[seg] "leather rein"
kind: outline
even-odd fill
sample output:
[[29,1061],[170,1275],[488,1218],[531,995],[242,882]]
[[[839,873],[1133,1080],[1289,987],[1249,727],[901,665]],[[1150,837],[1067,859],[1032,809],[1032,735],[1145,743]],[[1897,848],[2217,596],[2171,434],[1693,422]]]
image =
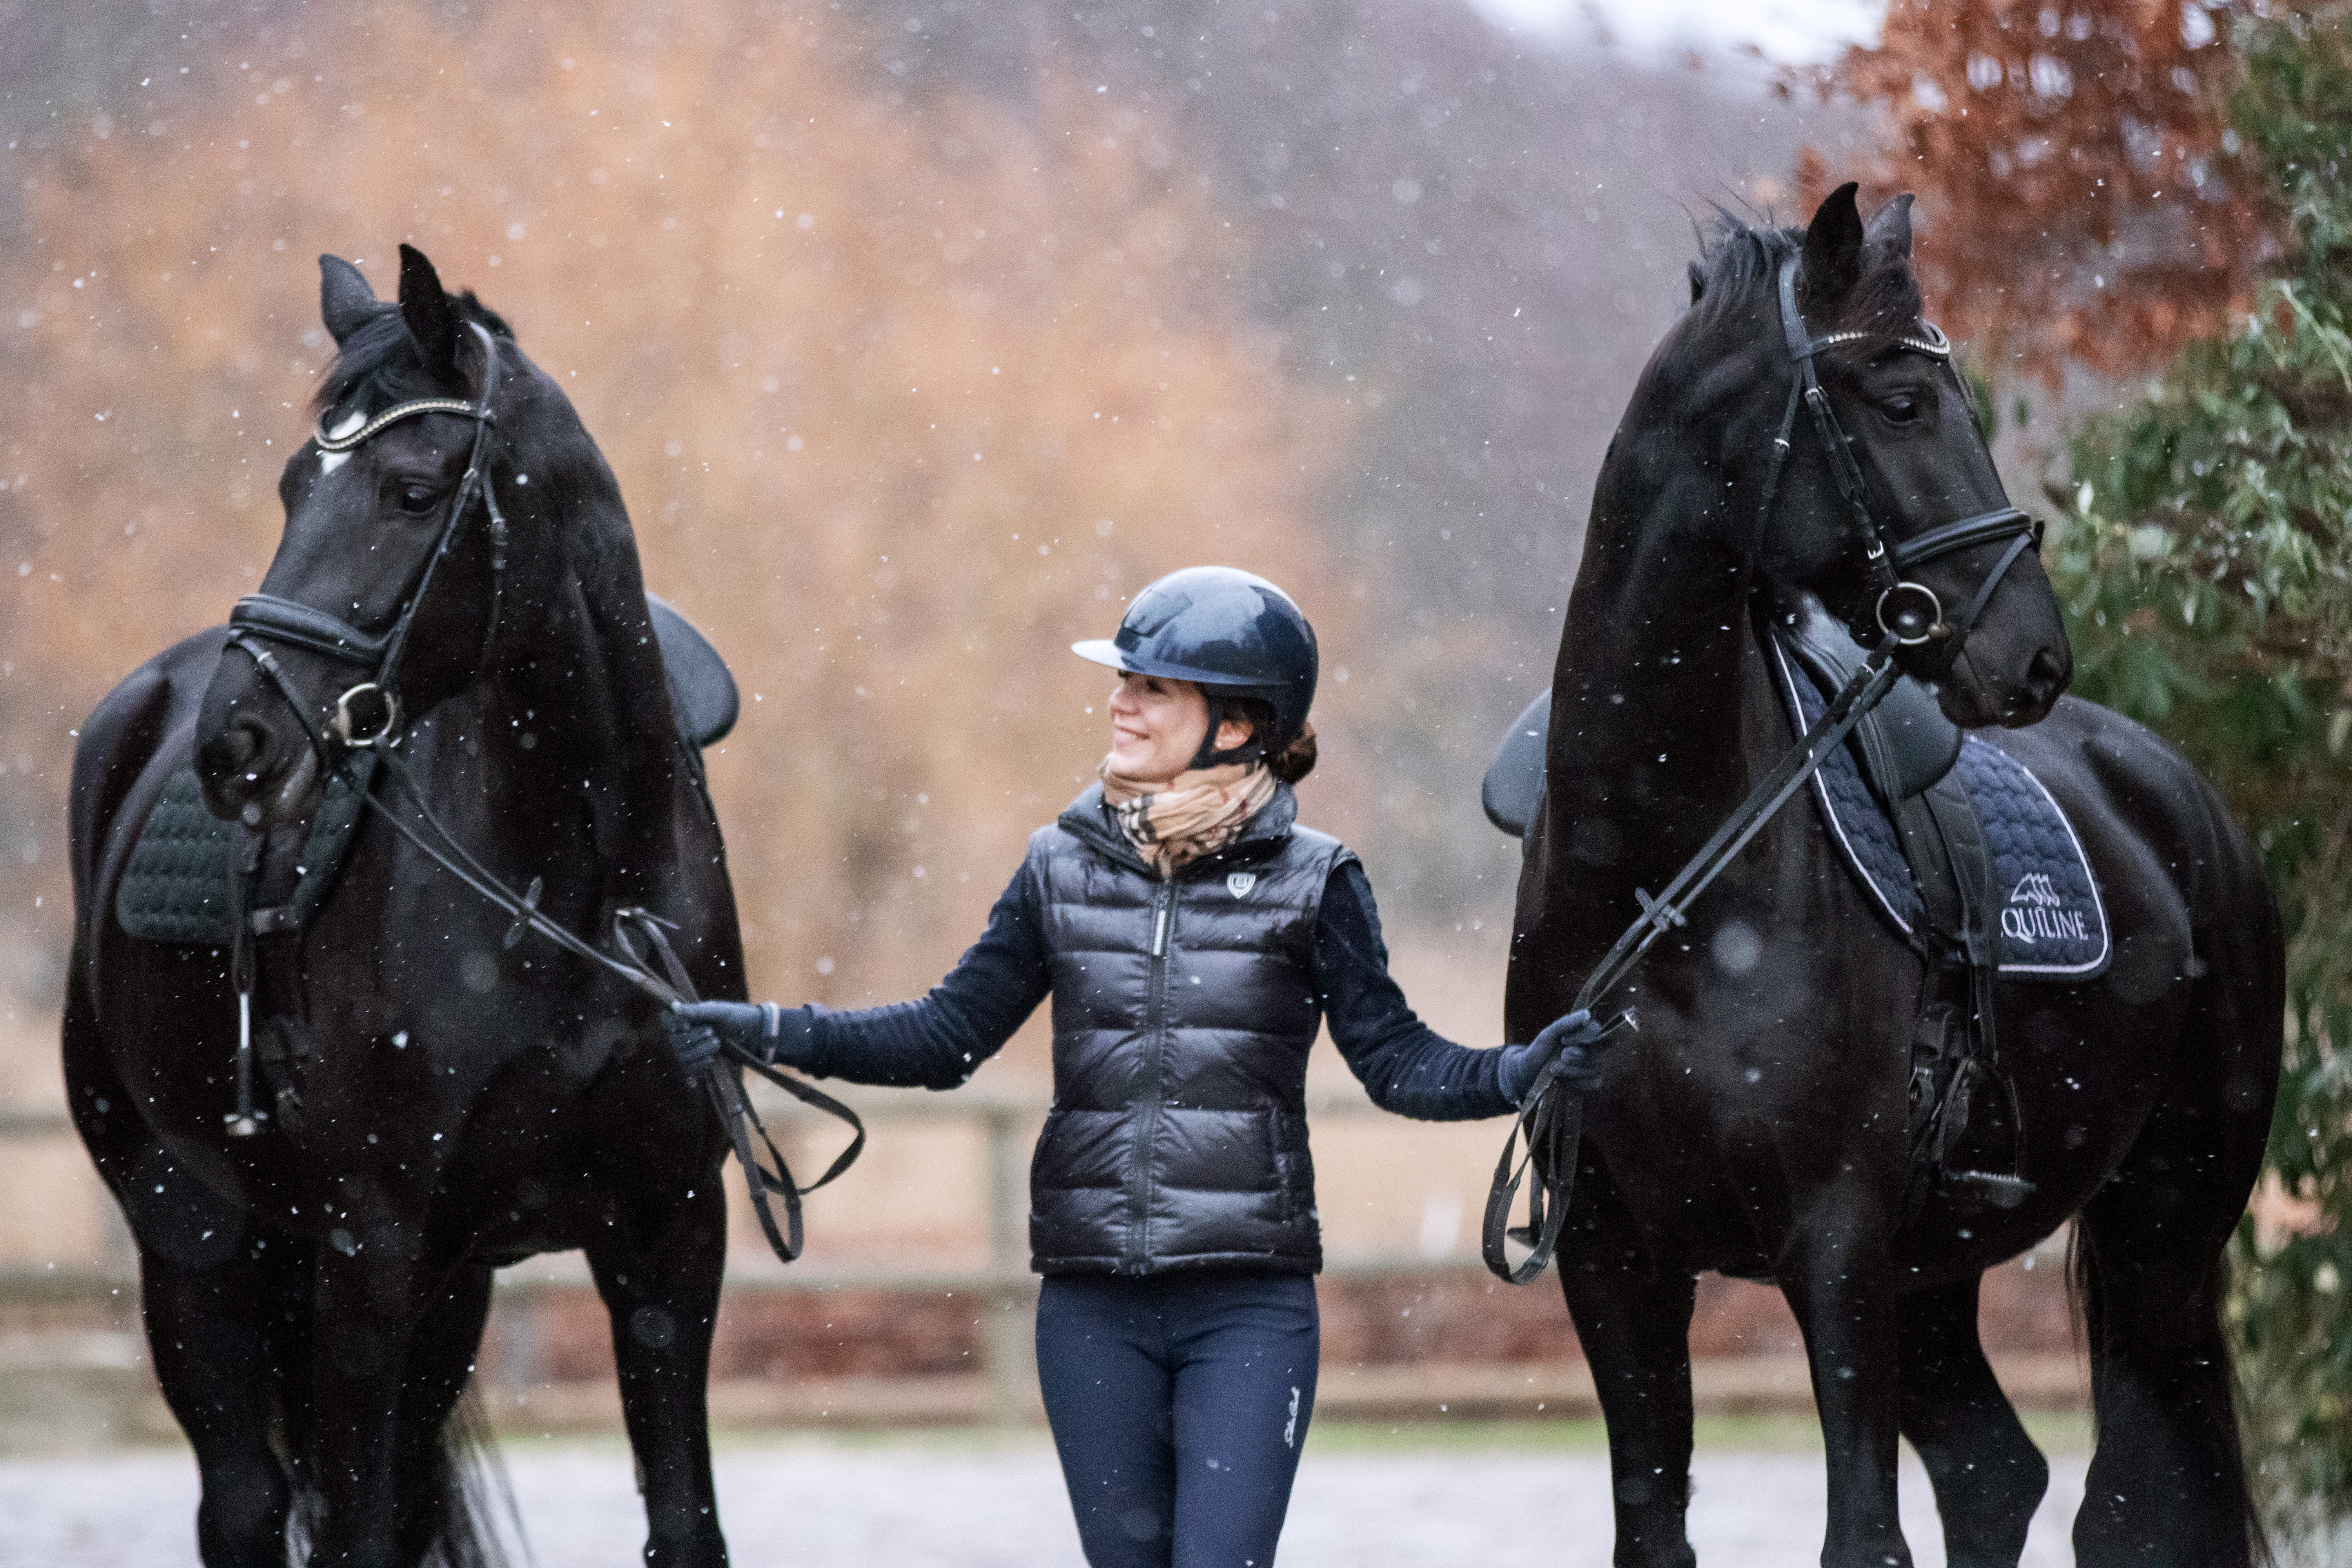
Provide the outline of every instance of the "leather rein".
[[[405,731],[395,681],[412,625],[443,561],[452,552],[478,494],[489,527],[492,605],[477,662],[477,679],[488,668],[502,616],[509,531],[489,479],[490,437],[498,421],[489,403],[500,368],[496,339],[480,325],[468,322],[486,351],[482,399],[425,398],[395,405],[341,436],[318,427],[312,440],[324,454],[348,453],[396,423],[433,413],[470,418],[477,426],[467,468],[418,583],[387,632],[371,635],[328,612],[277,595],[257,593],[239,599],[229,619],[230,647],[246,654],[289,706],[320,763],[355,786],[364,803],[413,846],[479,897],[512,918],[504,947],[532,932],[632,984],[665,1007],[699,998],[667,933],[675,924],[636,906],[614,910],[609,953],[538,909],[545,880],[535,876],[520,894],[481,863],[434,813],[396,748]],[[814,1087],[761,1063],[743,1064],[806,1105],[845,1121],[854,1139],[815,1182],[800,1185],[735,1076],[714,1059],[698,1082],[726,1129],[765,1237],[782,1261],[793,1262],[805,1248],[802,1197],[841,1176],[864,1151],[866,1131],[855,1110]],[[238,994],[237,1110],[225,1119],[231,1136],[251,1136],[268,1118],[254,1105],[251,1009],[255,923],[245,906],[264,838],[257,806],[247,805],[239,851],[232,859],[232,979]],[[319,728],[268,645],[295,647],[359,668],[365,677],[339,695],[329,728]],[[349,757],[371,751],[413,806],[423,828],[399,815],[350,770]],[[782,1196],[786,1215],[780,1226],[770,1195]]]
[[[1777,294],[1784,338],[1796,372],[1770,457],[1749,552],[1751,565],[1773,514],[1801,405],[1806,409],[1864,548],[1864,556],[1879,593],[1873,610],[1881,639],[1815,721],[1655,898],[1635,889],[1642,910],[1581,985],[1570,1010],[1589,1010],[1626,976],[1662,934],[1687,924],[1686,911],[1716,878],[1833,754],[1898,679],[1895,649],[1948,640],[1956,656],[1996,588],[2025,550],[2040,546],[2042,524],[2017,508],[2004,507],[1941,524],[1890,546],[1873,513],[1860,464],[1820,382],[1815,358],[1822,351],[1868,335],[1857,331],[1811,336],[1795,297],[1800,256],[1790,255],[1779,267]],[[1553,1258],[1572,1197],[1582,1122],[1582,1095],[1560,1084],[1558,1057],[1543,1064],[1524,1099],[1496,1168],[1482,1224],[1482,1257],[1491,1273],[1511,1284],[1528,1284]],[[2005,538],[2011,542],[1958,616],[1948,620],[1937,595],[1903,574],[1931,560]],[[1895,346],[1950,364],[1950,343],[1931,322],[1923,336],[1902,336]],[[1538,1179],[1528,1189],[1527,1226],[1509,1227],[1509,1209],[1533,1167]],[[1626,1007],[1605,1024],[1601,1041],[1639,1025],[1635,1010]],[[1508,1239],[1531,1247],[1516,1267],[1508,1259]]]

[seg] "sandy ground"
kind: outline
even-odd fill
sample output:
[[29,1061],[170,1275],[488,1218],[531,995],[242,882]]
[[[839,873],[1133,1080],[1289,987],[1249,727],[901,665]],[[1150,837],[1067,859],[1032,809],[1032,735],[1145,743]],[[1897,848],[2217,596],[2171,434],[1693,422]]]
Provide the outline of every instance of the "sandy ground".
[[[722,1445],[717,1469],[723,1517],[738,1563],[854,1563],[879,1568],[1081,1568],[1052,1451],[1041,1438],[905,1437],[744,1439]],[[1482,1445],[1415,1447],[1347,1439],[1310,1444],[1280,1556],[1284,1568],[1476,1563],[1485,1568],[1603,1568],[1610,1552],[1605,1456],[1588,1446],[1534,1452]],[[0,1460],[0,1568],[194,1568],[194,1467],[182,1451],[148,1450],[82,1458]],[[644,1530],[626,1449],[617,1443],[508,1439],[504,1465],[529,1540],[537,1568],[634,1568]],[[1708,1568],[1812,1568],[1822,1545],[1823,1479],[1817,1452],[1702,1451],[1696,1468],[1691,1537]],[[2082,1493],[2083,1456],[2055,1454],[2052,1494],[2035,1521],[2027,1565],[2064,1563],[2066,1528]],[[1945,1563],[1925,1476],[1906,1458],[1902,1493],[1906,1527],[1920,1568]]]

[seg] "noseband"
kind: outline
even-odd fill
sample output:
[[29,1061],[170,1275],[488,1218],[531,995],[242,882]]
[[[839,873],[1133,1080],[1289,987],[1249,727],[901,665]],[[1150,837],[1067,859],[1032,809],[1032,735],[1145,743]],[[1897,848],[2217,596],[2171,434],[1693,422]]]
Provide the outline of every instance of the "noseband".
[[346,745],[359,750],[396,744],[403,719],[394,684],[414,622],[442,562],[452,551],[478,492],[488,518],[491,555],[491,605],[477,669],[486,668],[495,645],[502,607],[509,531],[488,477],[489,439],[497,420],[489,404],[500,366],[496,339],[478,323],[468,323],[486,351],[486,367],[480,401],[430,397],[398,404],[342,436],[331,435],[322,425],[314,431],[313,443],[326,455],[350,452],[396,423],[432,413],[472,419],[476,426],[468,464],[419,581],[387,632],[371,635],[322,609],[262,592],[241,597],[230,615],[231,646],[239,647],[274,676],[275,664],[262,642],[299,647],[363,669],[367,678],[346,689],[337,699],[331,730]]
[[[1778,300],[1786,344],[1796,372],[1770,461],[1757,523],[1759,542],[1771,516],[1801,404],[1806,409],[1863,543],[1864,558],[1879,593],[1874,615],[1882,636],[1905,647],[1948,639],[1956,652],[2010,567],[2030,547],[2039,550],[2042,524],[2017,508],[2003,507],[1942,524],[1890,546],[1871,510],[1866,485],[1849,437],[1838,421],[1818,375],[1816,357],[1821,352],[1868,335],[1852,331],[1811,337],[1797,301],[1796,284],[1801,257],[1793,254],[1782,261],[1778,272]],[[2011,542],[1960,616],[1948,622],[1941,601],[1930,588],[1902,574],[1937,558],[2005,538]],[[1900,349],[1927,356],[1949,368],[1951,345],[1938,328],[1926,323],[1926,336],[1906,335],[1898,340]]]

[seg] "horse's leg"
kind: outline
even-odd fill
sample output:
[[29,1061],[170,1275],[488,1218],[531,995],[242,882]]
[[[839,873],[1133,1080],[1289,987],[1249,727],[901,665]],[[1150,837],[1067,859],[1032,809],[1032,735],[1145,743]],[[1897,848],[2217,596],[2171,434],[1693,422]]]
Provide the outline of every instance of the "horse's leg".
[[400,1433],[403,1378],[427,1293],[437,1289],[414,1252],[423,1226],[413,1217],[405,1225],[369,1215],[363,1197],[347,1207],[317,1259],[313,1359],[316,1397],[317,1484],[326,1504],[311,1561],[322,1568],[409,1568],[401,1542],[395,1464]]
[[2028,1436],[1983,1354],[1978,1326],[1979,1278],[1904,1296],[1899,1304],[1901,1431],[1917,1451],[1933,1484],[1950,1568],[2015,1568],[2022,1553],[2030,1521],[2047,1488],[2048,1466]]
[[1688,1331],[1695,1299],[1695,1278],[1671,1269],[1653,1272],[1638,1244],[1628,1243],[1631,1223],[1616,1213],[1604,1176],[1590,1163],[1580,1172],[1575,1197],[1580,1221],[1559,1253],[1562,1286],[1604,1415],[1611,1457],[1617,1568],[1690,1568],[1696,1562],[1686,1533],[1693,1415]]
[[1828,1527],[1822,1559],[1824,1568],[1908,1568],[1911,1559],[1900,1528],[1896,1489],[1899,1426],[1900,1357],[1895,1274],[1886,1243],[1892,1226],[1874,1195],[1847,1189],[1832,1191],[1787,1227],[1788,1249],[1775,1271],[1803,1334],[1824,1443],[1827,1469]]
[[77,950],[64,1021],[64,1060],[71,1114],[89,1152],[124,1209],[140,1253],[142,1314],[156,1377],[168,1406],[187,1436],[199,1465],[198,1550],[205,1568],[284,1568],[291,1488],[269,1441],[271,1392],[277,1381],[269,1324],[281,1255],[256,1246],[242,1212],[172,1163],[133,1109],[134,1101],[112,1071],[80,978],[85,972]]
[[278,1295],[271,1260],[242,1255],[232,1262],[205,1268],[184,1268],[142,1247],[142,1300],[153,1368],[164,1398],[194,1450],[202,1480],[197,1525],[199,1554],[206,1568],[283,1568],[293,1487],[270,1442],[272,1394],[278,1380],[268,1310]]
[[488,1533],[488,1527],[470,1517],[459,1465],[465,1463],[448,1423],[469,1381],[490,1305],[493,1270],[468,1266],[453,1276],[446,1294],[428,1310],[411,1341],[407,1372],[401,1387],[401,1409],[394,1460],[398,1538],[404,1562],[420,1563],[437,1539],[451,1542],[444,1556],[449,1562],[474,1562],[477,1555],[463,1550],[469,1537]]
[[626,1429],[637,1461],[648,1524],[644,1557],[648,1568],[721,1568],[728,1562],[710,1469],[706,1384],[724,1259],[725,1201],[715,1173],[672,1213],[665,1235],[635,1246],[611,1239],[589,1247],[589,1262],[610,1318]]
[[2074,1534],[2077,1562],[2088,1567],[2184,1563],[2220,1568],[2251,1563],[2252,1514],[2234,1412],[2229,1350],[2221,1316],[2225,1279],[2220,1251],[2243,1199],[2243,1184],[2219,1201],[2196,1180],[2200,1159],[2151,1127],[2115,1178],[2078,1216],[2077,1268],[2091,1359],[2096,1442]]
[[[202,1479],[197,1527],[199,1554],[206,1568],[283,1568],[292,1487],[270,1440],[275,1394],[282,1370],[272,1330],[289,1253],[260,1248],[237,1211],[157,1152],[139,1167],[145,1195],[134,1213],[171,1205],[173,1237],[158,1243],[142,1238],[140,1245],[142,1313],[155,1375],[169,1407],[194,1448]],[[173,1239],[207,1231],[228,1245],[228,1258],[195,1263],[172,1256]]]

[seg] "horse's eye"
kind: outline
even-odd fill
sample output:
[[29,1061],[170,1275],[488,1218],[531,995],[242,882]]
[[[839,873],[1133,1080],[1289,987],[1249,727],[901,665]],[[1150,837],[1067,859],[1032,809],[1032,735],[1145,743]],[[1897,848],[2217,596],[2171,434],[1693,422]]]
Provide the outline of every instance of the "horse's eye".
[[1884,399],[1879,405],[1881,412],[1889,422],[1897,425],[1908,425],[1917,421],[1922,413],[1920,401],[1915,395],[1901,392]]
[[409,483],[399,486],[394,498],[396,506],[404,514],[415,516],[430,513],[439,499],[436,488],[419,483]]

